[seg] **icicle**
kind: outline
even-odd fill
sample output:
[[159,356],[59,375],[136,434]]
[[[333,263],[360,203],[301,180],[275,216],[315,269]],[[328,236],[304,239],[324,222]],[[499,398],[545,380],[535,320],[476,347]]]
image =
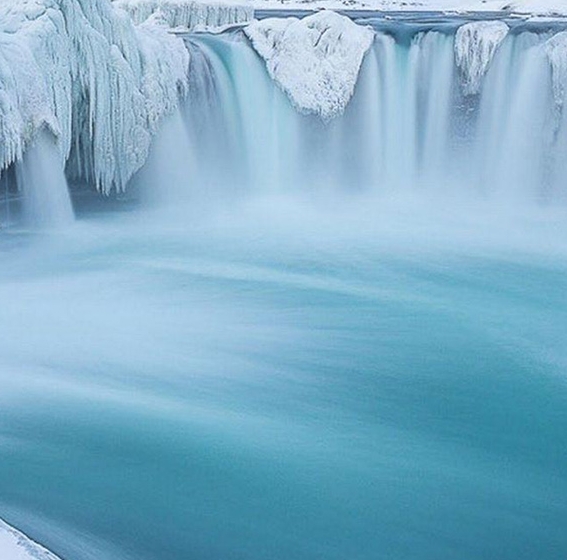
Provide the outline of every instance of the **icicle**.
[[74,174],[93,181],[102,192],[121,191],[147,158],[152,135],[156,132],[159,121],[177,107],[179,96],[186,88],[189,54],[183,42],[152,22],[136,27],[125,13],[112,5],[109,0],[5,0],[0,7],[0,169],[21,158],[39,130],[48,127],[58,139],[62,163],[71,158],[69,169]]

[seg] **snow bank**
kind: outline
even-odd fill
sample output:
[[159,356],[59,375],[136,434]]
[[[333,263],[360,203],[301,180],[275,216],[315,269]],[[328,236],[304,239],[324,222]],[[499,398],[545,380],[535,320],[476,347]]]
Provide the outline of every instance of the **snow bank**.
[[254,11],[251,5],[240,3],[236,3],[225,0],[221,3],[208,0],[204,2],[193,0],[114,0],[115,4],[129,13],[135,23],[141,24],[153,16],[171,28],[198,29],[214,29],[228,25],[249,22],[254,18]]
[[61,560],[49,551],[31,540],[23,534],[7,524],[0,519],[0,558],[3,560]]
[[[480,11],[487,10],[497,11],[502,10],[508,12],[528,14],[549,15],[549,16],[558,15],[567,15],[567,2],[563,0],[489,0],[483,3],[483,0],[470,0],[465,4],[468,10],[476,10]],[[455,3],[459,3],[452,0]]]
[[267,19],[254,22],[245,28],[245,32],[251,41],[255,49],[265,61],[270,75],[301,112],[318,114],[326,120],[335,117],[343,112],[353,94],[363,57],[372,44],[375,33],[369,28],[357,25],[348,18],[331,11],[323,11],[304,18]]
[[20,159],[29,144],[43,127],[49,128],[58,139],[62,160],[67,161],[70,174],[91,181],[103,192],[122,191],[131,177],[143,164],[148,154],[151,138],[161,118],[174,109],[186,86],[189,55],[182,41],[151,22],[136,28],[129,17],[106,0],[4,0],[0,6],[0,170]]
[[523,14],[534,14],[551,16],[560,15],[567,15],[567,2],[563,0],[253,0],[254,8],[259,9],[314,9],[361,10],[408,11],[440,11],[463,12],[501,11]]
[[505,23],[498,21],[478,21],[463,25],[457,31],[455,38],[455,47],[456,63],[461,72],[463,92],[467,95],[474,95],[480,92],[483,78],[497,49],[509,32],[509,28]]
[[558,106],[562,106],[565,100],[567,81],[567,31],[563,31],[551,37],[545,44],[545,50],[551,66],[552,74],[553,93],[555,101]]

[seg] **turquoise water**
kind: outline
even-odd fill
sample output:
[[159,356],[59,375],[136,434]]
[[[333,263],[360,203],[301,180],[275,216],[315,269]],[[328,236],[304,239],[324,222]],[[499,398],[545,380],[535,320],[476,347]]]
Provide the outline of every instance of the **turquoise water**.
[[310,209],[277,203],[208,216],[165,218],[145,214],[84,219],[67,232],[49,235],[15,232],[1,236],[0,310],[0,514],[68,560],[241,560],[386,559],[562,560],[567,557],[567,268],[564,215],[509,223],[496,217],[439,219],[443,212],[419,220],[413,209],[394,218],[343,209],[315,215]]

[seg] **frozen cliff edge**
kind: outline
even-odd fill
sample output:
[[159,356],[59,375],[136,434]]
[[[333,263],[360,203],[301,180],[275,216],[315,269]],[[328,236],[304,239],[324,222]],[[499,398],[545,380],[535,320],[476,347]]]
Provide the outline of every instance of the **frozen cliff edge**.
[[170,28],[189,30],[204,30],[217,29],[230,25],[244,23],[252,21],[254,17],[254,9],[250,4],[233,2],[225,0],[216,2],[212,0],[201,1],[191,0],[114,0],[114,4],[129,13],[135,23],[140,24],[153,17],[161,21]]
[[186,89],[189,55],[182,41],[151,21],[136,27],[129,16],[105,0],[4,0],[0,6],[0,170],[21,159],[25,151],[42,129],[49,128],[57,139],[62,161],[70,176],[94,183],[101,192],[122,191],[131,177],[146,161],[152,137],[162,117],[174,110]]
[[506,37],[509,31],[508,25],[499,21],[479,21],[463,25],[457,31],[455,38],[455,47],[456,63],[461,73],[463,79],[462,84],[464,95],[474,95],[479,93],[482,85],[482,80],[498,48]]
[[567,31],[563,31],[556,34],[546,41],[545,46],[545,51],[552,70],[552,82],[554,99],[557,106],[562,107],[564,106],[567,89]]
[[61,560],[52,553],[0,519],[0,557],[3,560]]
[[358,25],[348,18],[331,11],[322,11],[302,19],[292,18],[279,19],[271,18],[253,22],[244,30],[258,54],[264,59],[270,76],[287,95],[298,110],[305,113],[315,113],[327,120],[342,114],[353,94],[364,55],[372,45],[374,38],[374,30]]

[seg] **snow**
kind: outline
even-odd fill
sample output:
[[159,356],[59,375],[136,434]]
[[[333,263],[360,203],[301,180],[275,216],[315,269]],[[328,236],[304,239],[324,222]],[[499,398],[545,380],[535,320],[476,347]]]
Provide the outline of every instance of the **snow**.
[[552,16],[557,15],[567,15],[567,2],[563,0],[254,0],[254,8],[259,9],[313,9],[362,10],[407,11],[439,11],[462,12],[489,11],[502,11],[522,14],[536,14]]
[[135,22],[139,24],[153,16],[161,21],[170,28],[177,28],[193,30],[217,29],[229,25],[251,21],[254,17],[253,7],[249,4],[232,2],[225,0],[223,2],[186,0],[114,0],[115,5],[127,11]]
[[474,95],[480,92],[483,78],[497,49],[509,32],[509,28],[504,22],[496,21],[478,21],[463,25],[457,31],[455,38],[455,51],[457,67],[461,70],[463,91],[465,95]]
[[1,560],[60,560],[57,556],[31,540],[23,534],[7,524],[0,519],[0,556]]
[[292,18],[271,18],[253,22],[244,30],[258,54],[264,59],[270,76],[289,97],[296,108],[302,112],[319,114],[324,120],[335,117],[343,112],[353,94],[363,57],[372,44],[375,33],[368,27],[357,25],[348,18],[331,11],[322,11],[302,19]]
[[552,74],[553,92],[555,101],[558,106],[562,106],[564,102],[565,98],[567,82],[567,30],[553,35],[545,44],[545,50],[552,69]]
[[469,11],[476,8],[478,11],[487,10],[499,11],[503,10],[508,12],[517,13],[547,15],[567,15],[567,2],[564,0],[513,0],[509,1],[505,0],[488,0],[486,3],[481,0],[475,0],[474,2],[466,1]]
[[62,160],[72,176],[92,181],[103,192],[122,191],[131,177],[146,161],[152,137],[162,117],[174,110],[186,87],[189,56],[182,40],[173,36],[153,21],[136,27],[127,15],[105,0],[4,0],[0,6],[0,169],[4,169],[21,157],[36,135],[47,126],[57,138]]

